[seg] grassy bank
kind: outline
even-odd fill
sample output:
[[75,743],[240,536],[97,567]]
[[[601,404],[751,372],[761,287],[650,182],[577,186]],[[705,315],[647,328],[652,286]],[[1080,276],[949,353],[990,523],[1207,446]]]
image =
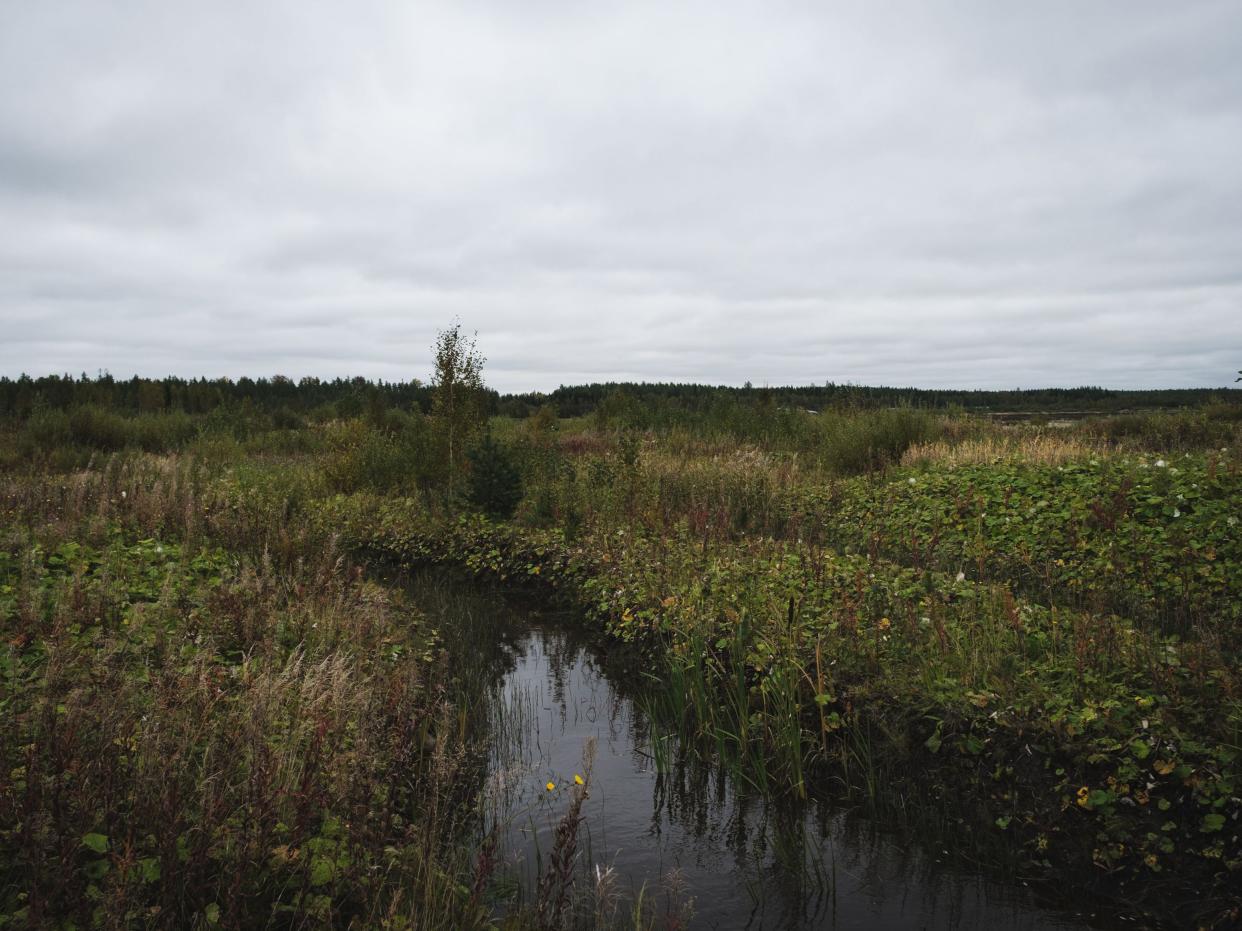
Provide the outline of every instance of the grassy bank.
[[462,845],[460,802],[481,779],[439,664],[436,632],[393,593],[363,579],[351,562],[328,550],[296,566],[223,550],[203,536],[136,537],[124,523],[63,514],[60,527],[7,525],[0,554],[0,607],[6,642],[0,653],[0,759],[0,925],[15,927],[304,927],[309,924],[454,928],[483,922],[484,910],[463,888],[473,868],[472,851]]

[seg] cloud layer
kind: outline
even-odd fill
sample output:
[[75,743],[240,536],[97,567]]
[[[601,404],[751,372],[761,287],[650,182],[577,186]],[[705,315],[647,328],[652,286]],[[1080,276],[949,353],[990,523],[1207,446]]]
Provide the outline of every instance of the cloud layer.
[[434,333],[457,317],[478,333],[490,383],[504,390],[545,389],[586,380],[635,379],[777,384],[832,381],[973,387],[1103,384],[1121,387],[1225,385],[1242,363],[1242,6],[1226,2],[858,3],[484,3],[84,3],[0,1],[0,372],[146,374],[425,377]]

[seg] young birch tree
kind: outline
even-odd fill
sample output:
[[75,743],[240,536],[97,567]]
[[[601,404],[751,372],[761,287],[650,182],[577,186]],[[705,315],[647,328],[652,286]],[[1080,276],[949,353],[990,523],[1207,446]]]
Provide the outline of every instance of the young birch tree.
[[482,426],[485,418],[485,391],[481,370],[486,359],[477,351],[475,336],[465,337],[461,331],[461,323],[457,322],[449,328],[439,332],[434,349],[434,371],[432,382],[434,393],[432,414],[447,446],[449,488],[452,493],[459,463],[469,440]]

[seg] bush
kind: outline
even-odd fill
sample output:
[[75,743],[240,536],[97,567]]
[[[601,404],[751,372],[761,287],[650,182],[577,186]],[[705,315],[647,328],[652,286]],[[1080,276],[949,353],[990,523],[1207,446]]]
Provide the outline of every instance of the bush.
[[825,433],[823,460],[832,471],[840,475],[853,475],[881,469],[899,462],[903,454],[914,444],[928,441],[936,437],[940,430],[939,421],[928,413],[907,408],[822,416]]
[[203,434],[228,435],[243,443],[256,433],[268,427],[271,422],[265,417],[257,417],[251,406],[247,404],[216,407],[203,417],[201,422]]
[[347,493],[366,490],[382,493],[398,493],[439,486],[445,479],[444,464],[445,458],[438,439],[422,415],[406,415],[399,433],[392,434],[373,427],[363,420],[356,420],[330,428],[328,441],[335,447],[324,468],[326,478],[335,490]]
[[470,480],[469,489],[471,503],[490,516],[503,519],[511,518],[522,497],[522,486],[521,477],[512,457],[505,448],[495,442],[491,435],[487,433],[478,446],[468,452],[467,456],[470,466]]
[[68,444],[71,440],[69,417],[62,410],[39,408],[34,411],[25,425],[24,431],[27,440],[39,449],[46,450]]
[[94,406],[86,406],[75,409],[69,416],[70,431],[73,442],[99,450],[108,451],[117,451],[123,449],[129,441],[130,432],[124,418],[110,411]]
[[382,492],[394,492],[402,490],[411,474],[400,445],[392,438],[358,423],[354,425],[358,436],[331,456],[325,467],[325,477],[336,490],[347,493],[363,490]]
[[141,415],[125,423],[129,437],[129,442],[137,445],[145,451],[159,453],[181,448],[196,436],[198,432],[197,426],[191,417],[183,412],[178,411],[168,414]]
[[273,411],[272,418],[273,427],[278,430],[299,430],[305,427],[305,421],[296,413],[286,406],[282,406]]
[[1122,414],[1110,417],[1090,420],[1084,426],[1084,431],[1120,446],[1155,452],[1175,452],[1207,450],[1232,445],[1237,437],[1237,422],[1234,408],[1239,406],[1221,404],[1201,411]]
[[1204,413],[1208,420],[1233,423],[1242,423],[1242,403],[1233,403],[1222,401],[1205,406]]

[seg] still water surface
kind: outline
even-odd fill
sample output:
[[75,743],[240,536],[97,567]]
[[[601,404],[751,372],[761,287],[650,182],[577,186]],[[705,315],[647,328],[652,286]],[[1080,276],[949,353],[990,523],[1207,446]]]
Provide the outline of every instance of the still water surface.
[[622,674],[578,633],[555,624],[536,624],[507,638],[504,672],[489,701],[494,739],[489,765],[490,817],[501,838],[501,872],[527,902],[535,900],[538,879],[552,847],[555,825],[569,807],[575,774],[587,775],[584,752],[593,741],[594,756],[580,837],[576,889],[582,895],[597,887],[624,903],[640,895],[664,922],[706,929],[972,929],[991,931],[1084,928],[1083,920],[1039,906],[1028,889],[948,865],[934,845],[878,831],[865,817],[822,800],[791,808],[766,804],[733,782],[723,770],[659,754],[669,762],[658,768],[643,704],[644,690],[661,687],[654,677],[630,670]]

